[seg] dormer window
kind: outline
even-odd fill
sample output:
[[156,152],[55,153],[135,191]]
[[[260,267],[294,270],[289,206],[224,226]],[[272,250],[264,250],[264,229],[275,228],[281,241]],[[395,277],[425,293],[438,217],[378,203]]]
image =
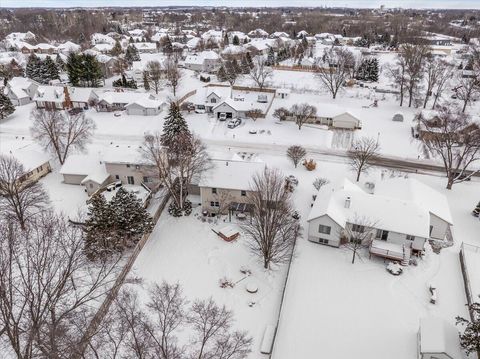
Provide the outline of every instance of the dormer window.
[[217,102],[216,98],[211,98],[211,103],[216,103]]

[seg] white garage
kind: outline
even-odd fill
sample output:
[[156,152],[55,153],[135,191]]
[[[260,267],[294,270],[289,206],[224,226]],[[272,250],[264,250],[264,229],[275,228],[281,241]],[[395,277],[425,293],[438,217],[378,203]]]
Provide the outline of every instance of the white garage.
[[148,98],[141,98],[130,103],[125,106],[128,115],[136,115],[151,116],[158,115],[162,110],[162,102]]

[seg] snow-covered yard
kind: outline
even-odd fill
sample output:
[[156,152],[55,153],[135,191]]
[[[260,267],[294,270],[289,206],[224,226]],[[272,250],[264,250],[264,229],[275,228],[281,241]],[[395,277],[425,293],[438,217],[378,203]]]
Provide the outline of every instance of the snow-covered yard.
[[[254,340],[252,355],[248,358],[264,358],[259,352],[259,347],[266,325],[276,323],[286,270],[285,266],[269,271],[265,271],[260,261],[250,253],[245,243],[246,239],[242,233],[236,241],[226,243],[211,230],[221,228],[225,225],[221,220],[217,224],[200,221],[200,211],[198,207],[190,217],[173,218],[165,211],[160,218],[151,237],[137,259],[129,278],[142,278],[146,284],[160,283],[164,280],[170,283],[179,282],[183,287],[185,296],[191,300],[198,298],[205,299],[211,296],[219,304],[233,310],[236,329],[247,330]],[[236,285],[232,288],[220,288],[219,281],[225,278]],[[250,283],[255,283],[259,292],[252,294],[247,292],[246,287]],[[251,275],[247,276],[240,271],[245,268],[251,271]],[[253,307],[248,304],[254,302]]]

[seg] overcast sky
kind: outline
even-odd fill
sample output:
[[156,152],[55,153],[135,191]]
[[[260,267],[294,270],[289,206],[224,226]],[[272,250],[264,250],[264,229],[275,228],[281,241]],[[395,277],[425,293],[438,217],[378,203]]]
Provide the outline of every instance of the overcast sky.
[[0,7],[77,7],[81,6],[86,7],[109,6],[167,6],[171,5],[186,6],[215,6],[250,7],[266,6],[270,7],[283,6],[323,6],[356,7],[378,7],[383,4],[388,7],[421,8],[443,8],[480,9],[480,0],[462,0],[458,1],[452,0],[348,0],[326,0],[324,1],[314,0],[220,0],[0,0]]

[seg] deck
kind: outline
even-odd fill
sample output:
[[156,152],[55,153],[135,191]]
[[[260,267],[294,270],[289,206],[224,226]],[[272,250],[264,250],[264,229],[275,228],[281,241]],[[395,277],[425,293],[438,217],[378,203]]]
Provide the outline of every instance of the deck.
[[411,248],[401,245],[387,242],[379,240],[373,240],[369,248],[370,254],[384,258],[399,261],[403,265],[408,265],[411,255]]

